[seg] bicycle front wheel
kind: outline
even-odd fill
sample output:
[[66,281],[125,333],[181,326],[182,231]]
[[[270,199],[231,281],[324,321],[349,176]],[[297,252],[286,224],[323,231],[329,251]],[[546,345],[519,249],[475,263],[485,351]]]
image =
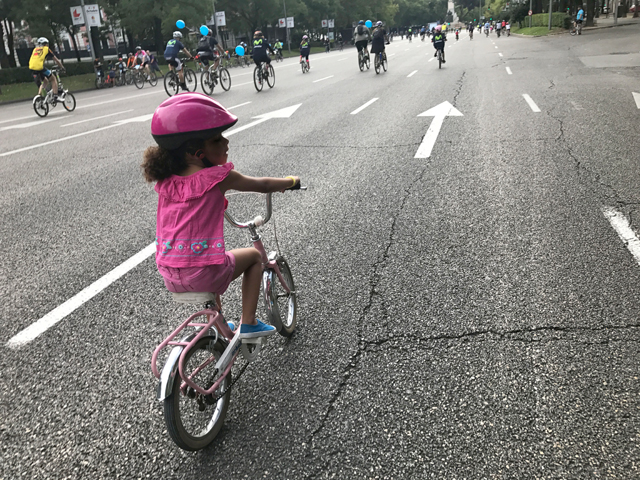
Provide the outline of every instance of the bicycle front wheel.
[[269,64],[268,71],[268,76],[266,80],[269,87],[272,88],[275,84],[275,72],[272,66],[270,65]]
[[76,109],[76,101],[74,95],[66,91],[65,96],[65,97],[62,103],[64,108],[68,111],[71,112]]
[[[213,395],[204,396],[187,387],[184,393],[180,389],[182,381],[180,375],[176,375],[171,393],[164,401],[164,416],[168,432],[174,442],[181,448],[188,451],[195,451],[206,447],[214,440],[223,425],[230,400],[230,394],[229,385],[231,381],[230,372]],[[190,375],[212,357],[216,359],[195,375],[194,382],[206,388],[210,388],[220,376],[215,371],[214,366],[221,356],[224,350],[223,344],[219,341],[213,344],[214,337],[204,337],[188,352],[184,363],[185,375]],[[224,396],[214,403],[215,396],[219,395],[226,390]]]
[[219,72],[219,78],[220,84],[225,91],[229,91],[229,90],[231,86],[231,79],[229,71],[225,68],[221,68]]
[[187,89],[189,92],[193,92],[196,90],[197,86],[197,77],[195,73],[192,69],[185,69],[184,72],[184,79]]
[[257,66],[255,67],[253,76],[254,80],[254,85],[257,91],[260,92],[263,88],[262,69]]
[[141,73],[137,72],[139,73],[134,74],[134,78],[133,80],[135,85],[138,89],[142,89],[144,85],[145,81],[144,77]]
[[276,260],[283,278],[290,292],[284,288],[279,278],[275,272],[270,272],[271,281],[266,283],[268,291],[265,295],[265,305],[267,313],[267,317],[272,324],[279,323],[283,326],[279,332],[281,336],[288,337],[294,333],[297,323],[297,295],[295,291],[295,287],[290,268],[284,257],[279,256]]
[[204,94],[210,95],[213,93],[215,85],[212,75],[211,75],[208,70],[202,72],[201,77],[201,84]]
[[35,111],[38,116],[43,117],[47,116],[47,115],[49,111],[49,106],[44,97],[40,96],[39,96],[34,100],[33,105],[33,107]]

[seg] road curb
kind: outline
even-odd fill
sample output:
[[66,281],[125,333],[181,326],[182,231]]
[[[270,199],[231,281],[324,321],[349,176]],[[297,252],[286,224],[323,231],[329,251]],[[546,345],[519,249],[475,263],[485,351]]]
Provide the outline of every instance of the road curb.
[[[12,100],[4,102],[0,102],[0,108],[5,105],[8,105],[23,102],[32,101],[34,97],[28,97],[28,98]],[[89,88],[77,90],[74,90],[70,93],[78,93],[96,90],[96,91],[100,90],[94,87],[93,88]]]
[[[611,28],[622,27],[630,25],[636,25],[640,24],[640,21],[636,22],[627,22],[615,25],[611,25],[588,27],[584,27],[582,31],[592,31],[594,30]],[[511,35],[516,36],[522,38],[540,38],[552,36],[563,35],[569,34],[569,30],[563,32],[559,32],[543,35],[527,35],[515,33],[511,33]]]

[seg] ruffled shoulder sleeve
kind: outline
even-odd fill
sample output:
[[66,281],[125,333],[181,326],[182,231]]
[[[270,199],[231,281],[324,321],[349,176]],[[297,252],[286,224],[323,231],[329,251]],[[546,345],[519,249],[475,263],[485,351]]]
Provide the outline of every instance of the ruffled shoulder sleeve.
[[229,173],[235,166],[231,163],[227,163],[223,165],[206,168],[186,177],[175,175],[156,183],[155,189],[158,194],[172,201],[180,202],[192,200],[202,196],[227,177]]

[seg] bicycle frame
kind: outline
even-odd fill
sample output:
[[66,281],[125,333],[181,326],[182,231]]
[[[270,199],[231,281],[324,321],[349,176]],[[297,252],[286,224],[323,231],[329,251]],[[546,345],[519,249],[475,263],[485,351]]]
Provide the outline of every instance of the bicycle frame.
[[[240,337],[240,328],[236,329],[235,335],[224,320],[223,316],[213,304],[213,294],[210,295],[204,309],[192,315],[170,334],[154,351],[151,362],[154,375],[161,381],[158,390],[158,400],[163,400],[170,395],[177,372],[182,380],[181,390],[184,395],[188,386],[203,395],[210,395],[216,390],[228,375],[237,357],[243,341]],[[260,252],[263,265],[262,283],[264,300],[268,306],[272,289],[271,288],[275,274],[286,292],[295,294],[288,286],[278,266],[276,252],[267,254],[257,229],[269,221],[272,214],[272,205],[271,192],[266,196],[267,214],[266,218],[258,216],[249,222],[243,223],[236,221],[226,210],[224,215],[227,221],[235,227],[249,230],[254,248]],[[224,372],[210,388],[206,389],[196,384],[193,379],[198,374],[216,359],[212,356],[201,364],[189,375],[185,374],[184,363],[188,353],[204,336],[211,335],[214,331],[214,344],[222,336],[228,345],[215,366],[217,372]],[[159,353],[167,346],[178,347],[173,349],[160,372],[157,365]],[[201,330],[184,337],[177,341],[173,340],[187,327],[194,327]],[[282,326],[279,314],[271,315],[270,322],[280,331]],[[207,323],[195,322],[194,319],[201,316],[207,316]],[[262,339],[245,339],[243,343],[260,343]]]

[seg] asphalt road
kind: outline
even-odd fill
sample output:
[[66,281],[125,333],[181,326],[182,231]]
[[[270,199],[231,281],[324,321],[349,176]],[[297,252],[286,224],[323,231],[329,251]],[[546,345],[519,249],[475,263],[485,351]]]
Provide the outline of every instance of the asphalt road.
[[[1,301],[0,336],[0,479],[106,478],[438,478],[638,478],[640,469],[639,264],[604,214],[612,207],[635,228],[639,197],[638,108],[631,92],[640,92],[637,44],[640,25],[591,31],[581,37],[511,38],[449,38],[446,64],[439,71],[430,44],[396,39],[388,48],[389,69],[386,73],[358,72],[355,49],[311,56],[311,73],[302,75],[295,59],[276,64],[276,87],[256,93],[249,69],[232,69],[232,90],[212,95],[240,117],[237,128],[255,121],[254,117],[298,105],[291,117],[270,119],[231,136],[229,157],[239,172],[259,176],[300,175],[309,190],[275,197],[278,242],[291,265],[299,296],[299,331],[288,341],[275,337],[234,387],[225,426],[216,441],[203,452],[185,453],[167,435],[149,361],[154,348],[192,309],[171,302],[151,256],[28,343],[11,348],[9,340],[153,242],[157,194],[141,178],[139,167],[144,148],[151,144],[149,116],[166,96],[161,87],[128,87],[77,94],[77,111],[68,114],[58,107],[45,119],[37,119],[29,103],[0,107]],[[462,115],[445,117],[429,157],[414,158],[434,117],[418,115],[447,101]],[[239,284],[223,298],[228,317],[239,317]],[[227,225],[229,247],[246,246],[246,234]],[[273,249],[272,228],[266,227],[265,240]]]

